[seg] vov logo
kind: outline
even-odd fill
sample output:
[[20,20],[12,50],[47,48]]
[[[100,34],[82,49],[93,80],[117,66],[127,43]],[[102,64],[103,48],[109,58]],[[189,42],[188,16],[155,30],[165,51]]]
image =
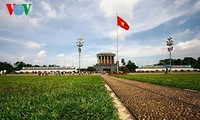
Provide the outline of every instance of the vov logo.
[[13,15],[13,11],[15,15],[22,15],[24,12],[26,16],[27,15],[29,14],[29,9],[30,11],[31,4],[6,4],[8,11],[10,15]]

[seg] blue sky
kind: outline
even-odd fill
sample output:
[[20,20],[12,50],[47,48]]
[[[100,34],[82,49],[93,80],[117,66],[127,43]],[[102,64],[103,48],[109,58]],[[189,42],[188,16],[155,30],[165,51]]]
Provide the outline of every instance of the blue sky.
[[[78,52],[76,44],[76,40],[81,36],[84,40],[84,46],[82,47],[81,60],[81,67],[93,66],[97,62],[96,54],[100,52],[111,52],[116,53],[116,13],[128,23],[130,27],[129,31],[119,28],[119,59],[123,58],[127,61],[130,60],[139,66],[155,64],[161,59],[165,59],[169,57],[166,44],[166,39],[169,35],[173,36],[175,42],[172,54],[172,58],[183,58],[187,56],[196,58],[200,57],[200,0],[119,0],[58,0],[54,1],[46,0],[36,0],[32,1],[26,0],[0,0],[0,61],[5,61],[13,63],[17,61],[22,61],[26,63],[37,64],[41,65],[56,64],[62,66],[73,66],[78,67]],[[6,5],[8,3],[18,4],[27,3],[32,4],[29,14],[18,16],[14,14],[10,17]]]

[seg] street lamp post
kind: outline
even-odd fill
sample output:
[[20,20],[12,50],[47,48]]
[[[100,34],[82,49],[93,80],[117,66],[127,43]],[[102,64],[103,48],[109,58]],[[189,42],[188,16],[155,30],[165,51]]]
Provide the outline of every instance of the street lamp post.
[[165,44],[169,47],[167,48],[169,53],[170,59],[170,73],[172,73],[171,66],[172,68],[171,63],[171,51],[173,50],[173,46],[174,42],[172,37],[170,36],[169,36],[166,41],[167,44]]
[[82,47],[84,42],[82,38],[80,38],[82,37],[78,38],[76,43],[78,47],[79,57],[79,76],[80,74],[80,59],[81,47]]

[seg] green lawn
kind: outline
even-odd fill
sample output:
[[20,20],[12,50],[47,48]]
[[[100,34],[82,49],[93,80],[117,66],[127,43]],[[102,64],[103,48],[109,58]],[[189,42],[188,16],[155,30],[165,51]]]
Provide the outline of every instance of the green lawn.
[[165,85],[175,87],[186,89],[191,89],[200,91],[200,74],[136,74],[132,75],[121,75],[116,77],[124,78],[132,80],[142,81],[143,82],[147,82],[155,84]]
[[101,119],[108,119],[106,120],[118,119],[117,110],[114,108],[112,100],[109,95],[100,76],[8,76],[0,76],[0,119],[60,119],[64,119],[66,120],[73,119],[79,120],[92,119],[96,120]]

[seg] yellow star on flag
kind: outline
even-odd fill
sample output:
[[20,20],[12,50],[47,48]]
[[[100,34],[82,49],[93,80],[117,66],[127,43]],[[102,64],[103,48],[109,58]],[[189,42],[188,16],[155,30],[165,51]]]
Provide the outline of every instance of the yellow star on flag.
[[123,22],[121,22],[121,24],[123,27],[125,23]]

